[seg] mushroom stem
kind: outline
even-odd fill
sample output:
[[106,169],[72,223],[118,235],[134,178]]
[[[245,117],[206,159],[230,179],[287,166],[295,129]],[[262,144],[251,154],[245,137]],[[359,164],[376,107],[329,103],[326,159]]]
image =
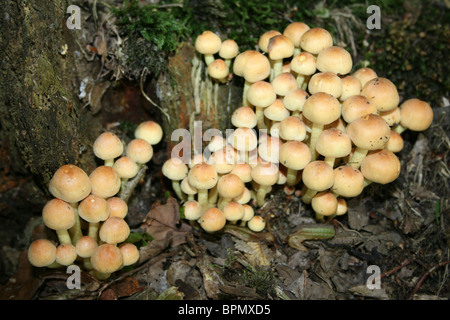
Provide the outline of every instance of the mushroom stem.
[[107,166],[112,167],[114,164],[114,159],[108,159],[104,161],[104,165]]
[[223,210],[223,209],[227,203],[231,201],[232,200],[231,198],[227,198],[219,197],[219,199],[217,207],[221,210]]
[[408,129],[400,124],[398,124],[393,130],[400,134],[407,130]]
[[316,159],[317,157],[317,153],[315,148],[317,140],[322,131],[324,126],[320,124],[313,123],[312,128],[312,130],[309,144],[311,155],[311,161],[317,160]]
[[328,164],[330,167],[334,168],[334,166],[336,158],[334,157],[325,157],[324,160],[324,162]]
[[72,244],[71,238],[68,231],[66,230],[56,230],[56,231],[60,244]]
[[176,180],[172,180],[172,187],[175,193],[180,200],[184,201],[186,200],[186,196],[184,194],[181,189],[180,182]]
[[312,200],[312,199],[317,193],[317,191],[315,191],[306,187],[307,186],[303,186],[302,195],[302,199],[303,203],[308,204],[310,204]]
[[96,279],[100,280],[104,280],[108,279],[111,275],[111,273],[102,273],[94,269],[90,272]]
[[246,80],[245,80],[244,84],[243,93],[243,100],[242,105],[245,106],[249,106],[249,103],[247,99],[247,92],[252,83]]
[[286,184],[290,187],[292,187],[296,185],[297,181],[297,170],[291,169],[292,168],[287,168],[286,178],[287,178]]
[[257,120],[257,128],[260,129],[268,129],[265,122],[264,111],[264,109],[260,107],[255,107],[255,113]]
[[368,152],[368,150],[357,147],[351,157],[348,163],[351,166],[356,169],[358,169],[366,156]]
[[271,80],[272,80],[280,74],[282,73],[283,61],[282,59],[276,59],[278,60],[273,60],[273,65],[272,63],[273,70],[273,74],[271,74]]
[[208,193],[208,189],[198,189],[198,201],[200,205],[201,205],[204,210],[207,210],[209,205]]
[[72,244],[75,245],[81,237],[83,237],[82,231],[81,228],[81,223],[80,218],[78,212],[78,203],[70,203],[70,205],[74,208],[76,217],[75,219],[75,223],[69,231],[70,231],[72,240]]
[[100,222],[90,222],[89,225],[88,231],[88,235],[96,241],[98,240],[98,233],[100,225]]
[[365,188],[366,187],[372,183],[373,182],[365,178],[364,181],[363,187]]
[[210,54],[204,54],[204,58],[206,65],[208,65],[215,60],[214,55]]
[[257,189],[256,198],[257,204],[260,208],[261,207],[264,205],[265,201],[265,197],[269,189],[269,186],[261,185],[260,184],[258,191]]

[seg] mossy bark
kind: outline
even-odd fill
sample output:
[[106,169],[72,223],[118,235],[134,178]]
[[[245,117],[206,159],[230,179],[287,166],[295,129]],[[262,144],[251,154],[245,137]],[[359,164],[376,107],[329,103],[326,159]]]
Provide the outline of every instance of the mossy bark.
[[169,151],[179,141],[171,141],[171,134],[176,129],[183,128],[189,130],[193,133],[193,121],[201,121],[201,128],[203,133],[207,130],[212,128],[220,130],[225,138],[226,129],[232,129],[231,118],[232,112],[242,105],[242,87],[239,83],[241,79],[233,79],[225,83],[217,83],[208,76],[206,66],[201,55],[195,52],[195,48],[187,43],[182,43],[173,57],[169,60],[167,71],[158,78],[158,89],[161,108],[168,114],[162,116],[165,135]]
[[[90,144],[93,139],[94,120],[84,108],[78,98],[79,84],[75,62],[75,39],[77,30],[69,30],[66,25],[68,1],[56,0],[9,0],[2,2],[0,17],[0,55],[1,67],[0,97],[1,129],[0,138],[9,155],[10,167],[15,171],[27,175],[31,173],[40,186],[44,189],[57,168],[63,164],[74,163],[88,171],[92,160]],[[70,50],[64,52],[64,45]]]

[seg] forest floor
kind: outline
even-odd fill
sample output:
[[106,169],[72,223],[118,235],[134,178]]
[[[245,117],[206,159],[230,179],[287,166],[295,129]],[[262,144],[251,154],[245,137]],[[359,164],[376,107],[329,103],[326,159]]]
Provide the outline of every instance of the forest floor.
[[[144,300],[167,299],[203,300],[207,299],[270,300],[339,300],[370,299],[397,300],[410,299],[437,300],[450,298],[449,266],[450,262],[450,172],[449,149],[450,115],[448,111],[448,93],[442,83],[448,83],[448,74],[440,62],[423,73],[438,79],[425,79],[423,75],[412,78],[409,67],[423,63],[429,67],[427,55],[442,55],[442,49],[435,45],[428,46],[424,55],[409,55],[410,61],[401,68],[395,61],[382,60],[382,56],[393,56],[404,60],[398,49],[425,48],[426,41],[436,44],[437,21],[425,30],[430,36],[412,32],[421,26],[418,8],[402,8],[403,16],[388,17],[390,34],[399,42],[389,41],[380,34],[375,33],[357,41],[371,52],[383,49],[376,54],[359,56],[359,61],[368,61],[392,80],[398,84],[402,97],[432,98],[435,117],[432,126],[424,133],[404,132],[405,148],[398,154],[402,167],[400,178],[385,186],[373,184],[368,186],[361,195],[348,201],[348,213],[326,223],[336,231],[332,239],[303,241],[304,251],[289,245],[289,237],[305,226],[316,225],[312,208],[301,203],[301,194],[286,195],[282,187],[274,188],[267,202],[257,213],[266,218],[267,228],[263,233],[254,234],[243,228],[228,226],[220,233],[208,234],[179,217],[179,202],[169,194],[171,190],[170,183],[161,174],[161,167],[167,155],[164,144],[156,148],[152,164],[130,200],[127,221],[136,234],[149,233],[153,240],[143,237],[135,239],[141,250],[140,262],[133,268],[116,272],[107,280],[99,281],[86,272],[82,272],[82,285],[80,289],[67,289],[67,272],[62,269],[33,268],[28,261],[26,251],[33,238],[56,236],[44,227],[40,215],[45,200],[30,177],[18,177],[3,167],[0,175],[0,299],[87,299],[125,299]],[[373,266],[380,271],[380,289],[373,289],[368,283],[368,278],[373,275]],[[408,36],[396,37],[397,33],[407,32]],[[438,31],[448,35],[448,25],[441,26],[447,31]],[[449,48],[448,37],[441,44]],[[385,41],[390,44],[385,46],[380,41]]]

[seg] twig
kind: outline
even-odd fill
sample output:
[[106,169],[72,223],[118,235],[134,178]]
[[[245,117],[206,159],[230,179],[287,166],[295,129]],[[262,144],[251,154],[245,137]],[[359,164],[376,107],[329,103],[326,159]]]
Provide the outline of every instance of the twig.
[[416,285],[414,289],[411,293],[408,298],[408,300],[412,299],[417,292],[420,288],[422,284],[428,275],[430,274],[440,267],[445,265],[450,264],[450,260],[448,260],[440,263],[434,266],[425,273],[419,280]]
[[133,191],[136,187],[139,182],[145,175],[145,173],[148,167],[144,164],[139,170],[137,174],[133,179],[129,180],[125,187],[120,193],[119,197],[127,203]]
[[396,267],[393,269],[382,274],[380,277],[381,278],[387,277],[398,271],[403,268],[407,265],[408,265],[412,262],[408,259],[406,259],[401,265]]

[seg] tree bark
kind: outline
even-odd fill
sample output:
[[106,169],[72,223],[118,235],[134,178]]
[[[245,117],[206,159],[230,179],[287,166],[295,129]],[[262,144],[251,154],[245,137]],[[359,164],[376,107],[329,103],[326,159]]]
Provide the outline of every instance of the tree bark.
[[68,2],[59,0],[6,0],[0,7],[0,42],[1,79],[0,86],[0,123],[1,129],[0,136],[2,147],[8,154],[10,169],[23,174],[31,174],[44,190],[57,167],[69,163],[78,165],[87,171],[91,168],[94,158],[90,147],[95,138],[95,120],[83,106],[77,95],[80,81],[77,76],[74,50],[65,51],[63,47],[76,48],[76,30],[67,29],[66,22],[70,15],[66,13]]

